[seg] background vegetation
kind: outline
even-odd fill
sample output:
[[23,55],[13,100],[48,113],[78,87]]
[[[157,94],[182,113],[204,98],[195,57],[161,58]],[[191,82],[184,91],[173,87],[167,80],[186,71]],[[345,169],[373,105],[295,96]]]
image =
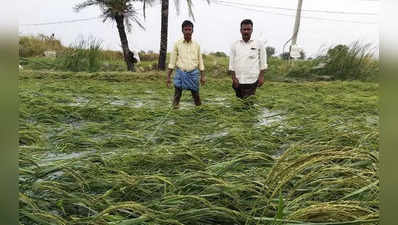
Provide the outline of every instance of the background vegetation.
[[[326,50],[324,54],[312,59],[307,59],[295,60],[289,60],[288,53],[283,53],[279,56],[274,56],[276,50],[271,47],[267,47],[267,51],[269,68],[266,74],[267,79],[276,81],[278,80],[283,81],[306,80],[310,81],[323,80],[350,80],[377,81],[377,77],[379,70],[379,62],[373,55],[371,46],[366,44],[356,42],[349,46],[343,45],[333,46]],[[20,63],[25,69],[63,71],[72,71],[76,72],[81,71],[93,72],[100,71],[127,71],[125,66],[122,52],[118,51],[103,50],[101,47],[101,42],[92,38],[81,39],[71,46],[67,47],[62,46],[60,40],[51,40],[42,35],[37,37],[20,37]],[[227,70],[228,66],[228,59],[226,54],[222,52],[215,52],[204,56],[205,64],[207,72],[215,76],[228,76]],[[135,70],[138,72],[156,71],[159,55],[151,51],[147,52],[142,51],[138,53],[142,63],[137,64]],[[43,58],[44,50],[54,50],[57,54],[57,58]]]

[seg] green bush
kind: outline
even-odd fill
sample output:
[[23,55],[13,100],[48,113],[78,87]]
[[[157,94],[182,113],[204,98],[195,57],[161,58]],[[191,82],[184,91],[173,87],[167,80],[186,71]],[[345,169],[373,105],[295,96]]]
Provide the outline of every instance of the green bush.
[[318,72],[324,75],[330,75],[337,79],[342,80],[372,80],[376,79],[379,69],[378,61],[374,58],[370,44],[362,44],[358,42],[354,42],[351,46],[339,45],[335,46],[334,48],[330,48],[327,52],[325,66]]
[[56,68],[57,66],[57,60],[56,58],[38,57],[32,57],[28,58],[20,57],[19,64],[23,66],[24,69],[33,70],[52,70]]
[[146,51],[140,51],[138,54],[140,58],[140,61],[158,61],[159,55],[158,53],[154,53],[153,51],[144,52]]
[[208,55],[213,55],[217,57],[227,57],[226,53],[220,51],[216,51],[216,52],[211,53]]
[[42,34],[40,34],[36,36],[21,36],[19,39],[19,56],[22,57],[30,57],[43,56],[45,51],[50,50],[57,51],[55,52],[62,51],[65,47],[61,44],[60,40],[55,39]]
[[301,63],[290,67],[286,75],[286,77],[303,78],[309,78],[313,76],[311,72],[311,67],[307,64]]
[[89,38],[87,39],[81,39],[64,51],[63,51],[61,56],[58,57],[57,69],[68,71],[72,71],[76,72],[80,71],[95,72],[100,70],[102,63],[102,59],[101,42],[94,38]]
[[119,51],[111,50],[102,50],[102,56],[103,60],[113,61],[120,60],[124,60],[123,52]]

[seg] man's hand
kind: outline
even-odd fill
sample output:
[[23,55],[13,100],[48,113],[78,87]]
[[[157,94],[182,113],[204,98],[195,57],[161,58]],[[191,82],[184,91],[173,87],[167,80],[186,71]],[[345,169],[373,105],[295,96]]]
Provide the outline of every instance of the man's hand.
[[258,87],[261,87],[264,83],[264,74],[265,70],[261,70],[258,78]]
[[261,87],[264,83],[264,77],[262,77],[260,76],[258,80],[258,87]]
[[168,88],[171,88],[171,75],[173,71],[173,69],[169,69],[168,72],[167,77],[166,84]]
[[201,75],[200,82],[202,86],[205,85],[206,81],[206,78],[204,74],[202,73]]
[[171,78],[169,77],[167,77],[166,84],[168,88],[171,88]]
[[234,88],[238,88],[239,87],[239,83],[238,79],[234,78],[232,79],[233,81],[233,86]]
[[240,87],[239,86],[239,81],[236,77],[235,71],[231,71],[230,69],[229,73],[230,72],[232,79],[233,83],[233,87],[236,88]]

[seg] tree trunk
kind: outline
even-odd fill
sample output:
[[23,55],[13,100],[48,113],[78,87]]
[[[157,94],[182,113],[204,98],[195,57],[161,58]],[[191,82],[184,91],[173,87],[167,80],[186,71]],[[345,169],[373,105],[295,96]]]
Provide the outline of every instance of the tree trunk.
[[162,4],[161,9],[161,33],[160,48],[158,64],[158,70],[165,70],[166,68],[167,45],[168,27],[168,16],[169,4],[169,0],[161,0]]
[[129,49],[127,37],[125,30],[124,21],[124,16],[122,15],[118,15],[120,16],[116,16],[115,19],[117,24],[117,28],[119,33],[122,49],[123,51],[124,59],[126,63],[128,71],[134,71],[134,65],[131,55],[132,57],[132,55]]

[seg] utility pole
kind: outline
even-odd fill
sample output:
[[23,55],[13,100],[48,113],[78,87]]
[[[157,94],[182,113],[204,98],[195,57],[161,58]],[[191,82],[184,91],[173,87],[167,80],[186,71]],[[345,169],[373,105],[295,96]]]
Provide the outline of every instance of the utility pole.
[[296,15],[295,24],[293,32],[292,41],[290,48],[290,53],[292,50],[292,46],[295,46],[297,41],[297,39],[300,23],[301,16],[301,12],[303,0],[298,0],[298,5]]

